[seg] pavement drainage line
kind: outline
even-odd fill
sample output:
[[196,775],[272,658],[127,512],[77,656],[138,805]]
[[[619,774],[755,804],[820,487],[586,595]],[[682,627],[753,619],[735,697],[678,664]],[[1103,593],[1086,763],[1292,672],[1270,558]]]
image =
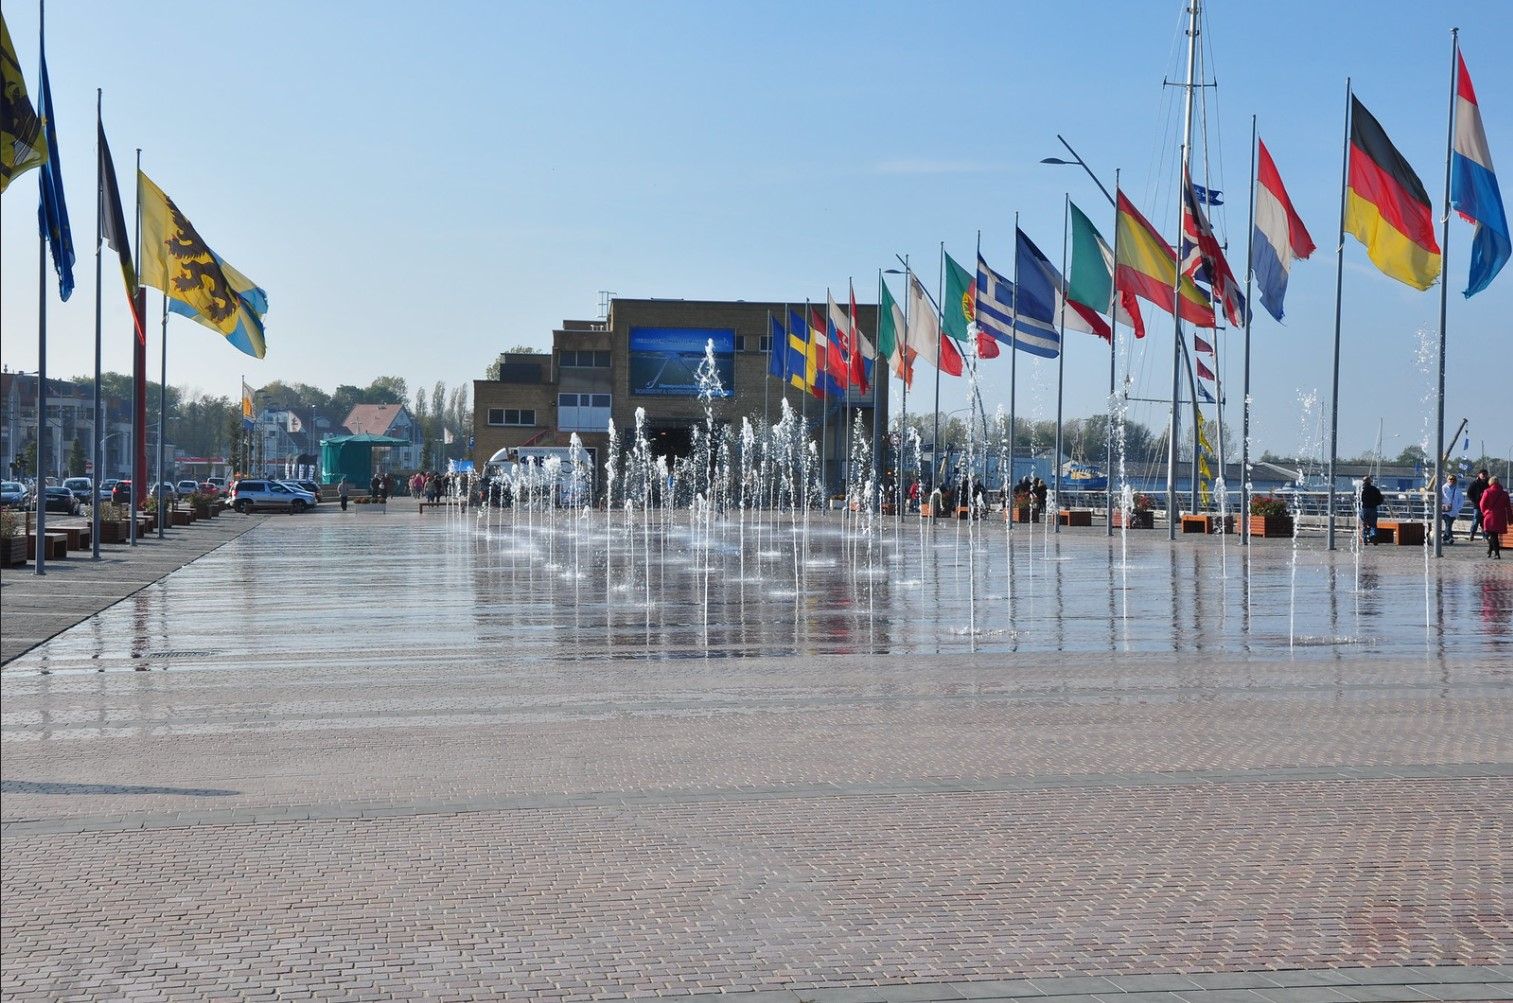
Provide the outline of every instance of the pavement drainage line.
[[[29,646],[0,659],[0,672],[19,659],[70,630],[81,625],[123,601],[163,581],[175,573],[255,529],[265,521],[267,516],[255,517],[236,532],[185,562],[168,567],[159,575],[120,595],[105,605],[77,619],[71,624],[43,637],[39,637]],[[92,560],[85,559],[87,567],[95,565]]]
[[828,784],[742,789],[690,789],[662,792],[603,792],[572,795],[527,795],[501,799],[458,802],[374,803],[343,803],[151,812],[60,818],[17,818],[0,824],[0,833],[6,837],[170,829],[204,825],[221,826],[464,815],[498,812],[600,808],[635,809],[714,803],[744,803],[788,800],[1047,792],[1068,790],[1185,787],[1247,783],[1291,783],[1359,781],[1424,781],[1505,779],[1513,775],[1513,764],[1503,763],[1214,772],[1156,773],[1121,775],[1097,774],[970,782],[922,782],[871,786]]
[[[957,1000],[1000,1001],[1072,999],[1087,1001],[1122,999],[1152,1003],[1198,1003],[1210,999],[1227,1003],[1242,1000],[1258,1003],[1313,1003],[1360,1000],[1413,1001],[1444,999],[1508,1000],[1513,997],[1513,967],[1502,965],[1383,967],[1087,977],[1076,976],[798,989],[758,990],[732,989],[717,993],[678,994],[679,999],[692,1002],[723,1000],[733,1003],[901,1003],[920,1000]],[[628,1002],[668,999],[668,995],[635,995],[622,998]]]

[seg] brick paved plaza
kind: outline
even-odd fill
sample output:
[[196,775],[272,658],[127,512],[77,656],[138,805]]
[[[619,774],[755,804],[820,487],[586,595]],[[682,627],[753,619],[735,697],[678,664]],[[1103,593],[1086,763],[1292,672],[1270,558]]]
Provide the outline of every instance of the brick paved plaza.
[[[1257,641],[1251,654],[1187,637],[1168,651],[1121,651],[1111,623],[1065,616],[1066,650],[981,650],[810,653],[726,644],[717,657],[689,657],[684,645],[614,652],[625,626],[609,616],[565,614],[561,643],[513,610],[541,586],[455,517],[328,513],[272,519],[8,664],[0,678],[3,713],[3,989],[6,999],[591,999],[729,992],[735,1000],[1090,999],[1283,1001],[1513,998],[1513,923],[1508,896],[1513,788],[1513,666],[1505,603],[1513,578],[1461,560],[1437,569],[1434,590],[1456,637],[1416,652],[1399,643],[1299,651]],[[1372,555],[1382,594],[1427,595],[1414,555]],[[1151,561],[1171,552],[1166,540],[1141,542]]]

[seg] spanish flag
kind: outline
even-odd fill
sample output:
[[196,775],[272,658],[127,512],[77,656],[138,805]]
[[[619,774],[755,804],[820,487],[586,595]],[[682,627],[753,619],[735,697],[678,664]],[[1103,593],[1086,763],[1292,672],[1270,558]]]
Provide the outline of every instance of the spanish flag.
[[1356,237],[1367,249],[1370,259],[1387,275],[1423,291],[1431,287],[1441,272],[1441,253],[1434,234],[1434,214],[1424,185],[1387,136],[1377,121],[1352,94],[1350,142],[1346,199],[1345,230]]
[[[1123,301],[1133,318],[1138,319],[1138,313],[1129,299],[1130,295],[1150,301],[1169,313],[1174,313],[1179,305],[1181,318],[1201,327],[1213,327],[1216,321],[1209,298],[1188,275],[1181,276],[1180,304],[1174,304],[1174,287],[1177,282],[1177,259],[1173,249],[1120,191],[1117,196],[1117,252],[1115,282]],[[1143,336],[1143,331],[1137,322],[1137,336]]]

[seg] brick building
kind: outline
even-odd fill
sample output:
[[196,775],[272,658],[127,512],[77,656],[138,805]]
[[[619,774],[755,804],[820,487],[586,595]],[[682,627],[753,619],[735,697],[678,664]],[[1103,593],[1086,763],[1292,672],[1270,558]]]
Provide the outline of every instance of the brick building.
[[[637,408],[645,408],[647,433],[657,454],[686,455],[691,447],[691,429],[705,418],[694,377],[706,343],[713,340],[725,395],[714,400],[713,413],[718,422],[738,425],[744,416],[759,424],[776,422],[784,398],[795,412],[805,415],[814,435],[825,429],[830,485],[838,485],[843,477],[839,461],[843,405],[838,399],[822,403],[768,375],[769,317],[781,318],[789,305],[781,303],[643,299],[612,299],[606,321],[567,321],[553,333],[550,353],[506,353],[499,357],[497,380],[474,380],[474,460],[481,466],[503,447],[566,447],[575,432],[601,468],[611,417],[623,440],[634,427]],[[853,392],[846,405],[861,412],[864,426],[872,428],[872,399]],[[873,305],[858,305],[860,327],[872,338],[876,312]],[[887,379],[876,379],[874,383],[886,426]]]

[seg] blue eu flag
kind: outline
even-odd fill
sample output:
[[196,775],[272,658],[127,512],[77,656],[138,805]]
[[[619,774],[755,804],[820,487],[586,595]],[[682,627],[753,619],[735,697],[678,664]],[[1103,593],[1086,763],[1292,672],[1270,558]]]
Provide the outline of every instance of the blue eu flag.
[[39,179],[40,190],[39,223],[41,233],[48,240],[55,268],[58,274],[60,299],[67,301],[74,288],[73,266],[75,258],[65,201],[54,122],[50,87],[44,54],[40,64],[40,87],[39,102],[48,153],[47,161],[41,165]]

